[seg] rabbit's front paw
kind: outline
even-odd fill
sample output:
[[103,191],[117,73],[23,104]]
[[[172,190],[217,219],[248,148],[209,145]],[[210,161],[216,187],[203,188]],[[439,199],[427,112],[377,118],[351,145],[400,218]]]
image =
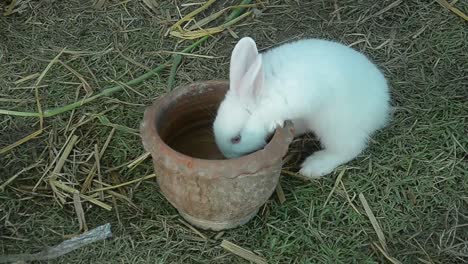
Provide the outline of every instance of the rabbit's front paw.
[[299,173],[306,177],[313,179],[317,179],[330,173],[339,165],[341,159],[334,154],[326,151],[327,150],[322,150],[316,152],[307,158],[302,164]]

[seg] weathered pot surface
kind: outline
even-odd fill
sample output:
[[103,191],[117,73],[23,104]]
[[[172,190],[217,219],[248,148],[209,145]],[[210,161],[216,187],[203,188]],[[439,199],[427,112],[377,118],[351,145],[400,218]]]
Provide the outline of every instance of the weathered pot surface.
[[269,198],[275,189],[278,182],[282,165],[282,158],[286,153],[294,135],[293,127],[291,122],[287,122],[283,128],[278,128],[269,143],[262,149],[253,153],[234,159],[225,159],[219,151],[214,141],[212,129],[212,125],[218,107],[228,89],[229,85],[227,81],[206,81],[176,88],[170,93],[157,99],[154,104],[146,109],[140,129],[144,147],[152,156],[158,183],[162,192],[167,199],[179,212],[186,220],[195,226],[205,229],[218,230],[233,228],[246,223],[255,216],[259,209]]

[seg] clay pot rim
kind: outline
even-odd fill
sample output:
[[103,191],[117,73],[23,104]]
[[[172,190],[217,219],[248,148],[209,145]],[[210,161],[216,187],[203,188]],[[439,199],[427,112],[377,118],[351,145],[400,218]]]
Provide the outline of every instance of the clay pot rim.
[[[237,158],[213,160],[209,159],[205,159],[189,156],[177,151],[167,144],[160,136],[154,121],[150,124],[147,123],[152,120],[156,120],[156,116],[159,115],[161,110],[165,108],[179,97],[196,89],[201,85],[212,86],[221,85],[225,85],[229,82],[225,80],[209,80],[205,81],[200,81],[185,85],[182,85],[176,88],[171,92],[160,96],[145,110],[143,122],[140,128],[141,134],[146,150],[151,153],[152,152],[147,146],[153,145],[160,149],[164,149],[164,153],[168,154],[173,158],[182,162],[195,163],[200,166],[206,165],[207,166],[225,167],[238,166],[243,164],[247,164],[254,160],[260,160],[261,162],[257,164],[261,167],[269,166],[283,157],[287,150],[294,136],[294,129],[293,124],[290,120],[285,121],[284,126],[277,128],[270,141],[261,149],[246,155]],[[275,153],[277,152],[285,152],[283,153]]]

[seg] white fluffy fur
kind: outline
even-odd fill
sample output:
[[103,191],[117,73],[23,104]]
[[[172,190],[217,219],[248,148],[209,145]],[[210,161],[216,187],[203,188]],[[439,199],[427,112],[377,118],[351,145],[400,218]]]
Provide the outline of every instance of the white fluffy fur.
[[[375,65],[362,54],[349,47],[332,41],[309,39],[288,43],[259,54],[253,39],[246,37],[240,40],[232,52],[230,70],[230,88],[219,108],[213,127],[217,145],[227,158],[234,158],[259,149],[265,145],[265,140],[278,126],[282,126],[285,120],[293,120],[297,136],[312,131],[319,139],[324,149],[314,153],[305,160],[301,167],[300,173],[305,176],[314,178],[329,174],[338,166],[355,158],[365,149],[369,138],[374,132],[387,124],[390,112],[390,99],[388,85],[383,75]],[[241,143],[231,144],[231,138],[241,135]]]

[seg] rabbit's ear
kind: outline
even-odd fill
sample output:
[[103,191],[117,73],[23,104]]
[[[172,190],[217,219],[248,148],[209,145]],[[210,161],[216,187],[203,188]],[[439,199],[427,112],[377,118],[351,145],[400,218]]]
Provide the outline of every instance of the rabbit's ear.
[[258,96],[263,85],[263,75],[262,58],[257,49],[256,44],[252,38],[248,37],[243,37],[236,45],[231,55],[230,70],[230,88],[239,96],[244,100],[255,100],[257,96]]

